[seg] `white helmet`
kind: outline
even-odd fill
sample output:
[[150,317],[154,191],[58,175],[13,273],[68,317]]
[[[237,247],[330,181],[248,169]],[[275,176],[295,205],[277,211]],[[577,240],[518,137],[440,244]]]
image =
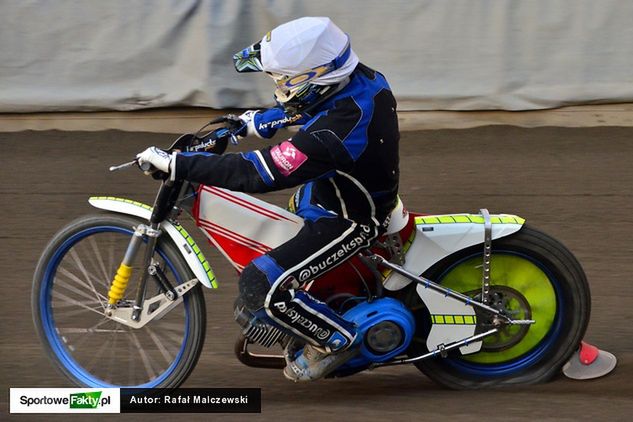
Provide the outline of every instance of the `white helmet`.
[[285,105],[291,105],[298,109],[314,103],[320,99],[336,85],[345,80],[352,73],[359,61],[358,57],[351,48],[348,36],[327,17],[305,17],[282,24],[265,35],[261,41],[234,55],[233,59],[237,72],[254,72],[263,71],[267,73],[275,80],[277,87],[275,94],[277,101]]

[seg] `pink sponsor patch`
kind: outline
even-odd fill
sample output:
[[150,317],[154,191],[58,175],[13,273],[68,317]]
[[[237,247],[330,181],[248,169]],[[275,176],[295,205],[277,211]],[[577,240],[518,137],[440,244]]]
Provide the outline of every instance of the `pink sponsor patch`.
[[289,141],[284,141],[284,142],[271,148],[270,153],[275,165],[284,176],[287,176],[299,168],[308,158],[306,155],[299,150]]

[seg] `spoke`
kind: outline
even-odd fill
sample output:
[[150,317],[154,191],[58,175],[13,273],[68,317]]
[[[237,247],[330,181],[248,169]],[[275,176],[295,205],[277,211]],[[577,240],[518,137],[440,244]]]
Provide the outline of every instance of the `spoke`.
[[148,334],[152,340],[167,363],[168,365],[172,363],[173,357],[162,343],[156,334],[148,327],[150,326],[145,326],[146,330]]
[[143,363],[147,374],[150,380],[155,379],[156,375],[152,366],[150,360],[145,351],[141,346],[135,333],[131,331],[129,333],[131,336]]
[[[91,337],[87,335],[82,335],[84,336],[79,337],[78,341],[74,344],[69,344],[69,348],[73,347],[75,351],[80,346],[88,339]],[[112,320],[107,319],[103,319],[90,328],[95,329],[108,322]],[[61,332],[64,329],[59,329],[57,330]]]
[[[58,276],[54,282],[56,286],[62,287],[88,300],[93,301],[94,297],[85,291],[73,286],[65,281],[64,281]],[[99,294],[97,292],[97,296],[99,299],[97,303],[102,304],[101,298],[99,298]],[[62,270],[63,275],[70,276],[71,274],[68,275]]]
[[[108,249],[108,259],[109,267],[110,271],[109,274],[113,274],[117,271],[116,270],[118,264],[115,262],[114,255],[114,242],[112,241],[110,242],[109,243],[110,247]],[[112,277],[108,277],[107,279],[106,277],[108,291],[110,289],[112,281]]]
[[[84,308],[77,309],[75,308],[71,310],[59,311],[55,311],[55,317],[60,319],[65,318],[67,318],[82,314],[88,311],[88,309],[82,309]],[[101,307],[100,306],[95,308],[91,308],[92,310],[96,312],[100,315],[102,315],[101,311]],[[70,305],[74,307],[74,304]]]
[[94,312],[104,317],[104,313],[95,309],[88,307],[90,306],[84,305],[84,304],[61,293],[57,291],[53,291],[52,296],[63,301],[67,303],[73,304],[82,308],[86,309],[86,310]]
[[[116,363],[114,357],[119,355],[119,351],[117,349],[117,342],[118,336],[111,334],[112,344],[111,351],[109,359],[108,371],[107,372],[110,377],[110,380],[105,380],[110,383],[114,383],[113,369]],[[121,326],[118,322],[115,329],[119,330]],[[123,332],[123,330],[119,331]]]
[[60,331],[58,332],[63,333],[74,334],[87,333],[91,334],[92,333],[106,333],[121,332],[121,330],[115,329],[102,329],[82,328],[63,328],[58,330]]
[[[106,296],[96,290],[97,289],[93,290],[93,287],[84,281],[73,273],[61,265],[58,268],[58,272],[61,272],[65,276],[79,284],[89,291],[95,293],[97,299],[107,300]],[[87,278],[92,279],[90,278],[97,279],[89,274],[86,274]]]
[[100,251],[96,241],[93,237],[89,237],[89,242],[92,248],[94,253],[94,257],[96,258],[98,266],[101,270],[103,274],[103,279],[99,278],[100,277],[95,277],[101,284],[107,288],[109,288],[107,279],[111,278],[107,271]]
[[172,341],[175,345],[176,344],[178,349],[179,349],[181,345],[184,338],[184,331],[181,336],[177,332],[163,331],[161,330],[164,337],[167,337],[167,339]]
[[[96,281],[96,282],[105,287],[106,291],[110,290],[110,284],[109,286],[110,281],[107,282],[107,283],[100,278],[92,274],[88,274],[88,279]],[[108,301],[105,295],[102,295],[104,300]],[[106,280],[110,280],[109,278]],[[115,273],[114,271],[113,274]]]
[[[92,359],[91,359],[86,367],[86,370],[91,373],[96,363],[102,361],[101,357],[106,349],[107,351],[110,340],[109,338],[108,340],[103,342],[101,347],[97,349],[96,353],[94,354]],[[81,340],[86,339],[84,338],[88,336],[84,336]]]
[[[52,308],[55,310],[62,308],[67,308],[73,306],[77,306],[73,303],[62,303],[56,302],[52,304]],[[91,297],[91,300],[82,302],[85,305],[100,305],[100,302]],[[94,308],[95,310],[99,308]]]
[[133,344],[132,340],[127,342],[128,346],[128,373],[129,377],[128,378],[128,385],[134,385],[135,383],[135,376],[136,372],[135,369],[136,367],[134,363],[135,363],[133,358],[132,360],[133,353],[134,354]]
[[[70,253],[75,262],[75,263],[84,275],[92,290],[98,299],[101,300],[97,291],[89,277],[87,271],[77,253],[75,249],[71,249]],[[105,309],[105,303],[102,302],[103,309]]]
[[158,320],[160,321],[157,321],[161,331],[167,330],[182,333],[184,334],[185,329],[183,325],[184,324],[175,323],[164,321]]

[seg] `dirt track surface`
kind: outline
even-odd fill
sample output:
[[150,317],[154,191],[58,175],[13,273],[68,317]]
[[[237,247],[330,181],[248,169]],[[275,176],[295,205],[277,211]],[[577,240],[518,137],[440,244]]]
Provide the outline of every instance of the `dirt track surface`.
[[[237,330],[232,318],[232,303],[237,290],[235,272],[208,246],[204,251],[216,271],[221,288],[205,293],[208,311],[207,339],[201,360],[185,387],[262,387],[262,415],[118,415],[125,420],[169,420],[175,417],[222,420],[440,420],[629,420],[633,409],[633,326],[630,322],[633,305],[633,210],[633,128],[564,129],[560,128],[523,129],[499,126],[465,130],[424,131],[404,133],[401,145],[401,197],[409,209],[426,213],[475,212],[483,206],[494,212],[518,213],[532,225],[558,238],[572,250],[585,268],[592,290],[592,316],[586,339],[615,354],[620,361],[613,375],[593,381],[577,382],[560,377],[549,384],[491,391],[457,392],[440,388],[410,366],[370,371],[349,378],[297,385],[286,381],[278,370],[247,368],[233,357],[233,343]],[[1,133],[0,190],[4,217],[0,237],[0,293],[0,420],[8,415],[8,387],[65,387],[70,385],[44,356],[31,322],[30,297],[32,274],[38,258],[50,237],[72,218],[95,211],[86,203],[89,196],[105,194],[128,197],[151,204],[157,183],[134,170],[109,175],[107,166],[127,161],[148,145],[168,146],[173,136],[110,131],[94,133],[44,132]],[[267,199],[280,205],[286,202],[285,192],[267,195]],[[260,141],[243,141],[241,148],[254,148]],[[36,419],[28,415],[9,415],[18,420]],[[47,418],[47,420],[68,420],[68,415]],[[206,245],[199,233],[196,237],[200,245]]]

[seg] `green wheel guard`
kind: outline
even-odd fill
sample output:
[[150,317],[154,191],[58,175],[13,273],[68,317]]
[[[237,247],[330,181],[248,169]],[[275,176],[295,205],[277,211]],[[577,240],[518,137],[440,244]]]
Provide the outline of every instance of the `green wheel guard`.
[[[536,322],[529,326],[507,326],[498,334],[484,339],[481,351],[475,354],[462,356],[461,359],[474,363],[495,364],[506,362],[516,358],[528,352],[540,343],[549,331],[555,319],[557,307],[555,291],[547,275],[531,261],[516,255],[493,253],[491,263],[490,285],[493,296],[497,287],[497,292],[507,293],[504,306],[513,319],[532,319]],[[448,272],[441,280],[441,285],[473,297],[481,293],[482,273],[482,257],[475,257],[459,264]]]

